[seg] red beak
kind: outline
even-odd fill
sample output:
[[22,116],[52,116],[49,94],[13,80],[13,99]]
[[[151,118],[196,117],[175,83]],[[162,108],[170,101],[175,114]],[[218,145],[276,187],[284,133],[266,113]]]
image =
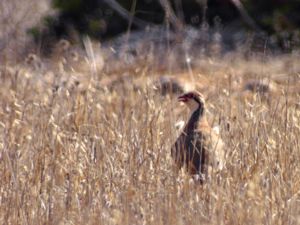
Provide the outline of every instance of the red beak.
[[188,100],[188,98],[184,95],[180,96],[178,98],[179,103],[180,102],[187,102]]

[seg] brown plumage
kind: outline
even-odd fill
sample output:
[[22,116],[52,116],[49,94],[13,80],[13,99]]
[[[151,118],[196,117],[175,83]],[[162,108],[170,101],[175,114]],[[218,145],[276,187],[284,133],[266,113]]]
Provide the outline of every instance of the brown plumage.
[[199,174],[202,182],[211,170],[218,170],[222,169],[224,157],[223,147],[223,143],[219,136],[214,131],[209,125],[205,116],[205,102],[203,96],[199,92],[193,91],[194,92],[189,92],[179,96],[178,100],[185,103],[190,109],[191,115],[182,132],[172,147],[171,152],[173,158],[179,169],[185,166],[188,172],[193,175]]

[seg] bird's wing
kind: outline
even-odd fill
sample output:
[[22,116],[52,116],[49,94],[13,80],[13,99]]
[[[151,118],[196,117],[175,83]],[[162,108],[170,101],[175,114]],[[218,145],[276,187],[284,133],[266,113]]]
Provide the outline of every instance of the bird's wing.
[[172,157],[175,161],[178,167],[181,168],[183,166],[184,162],[184,158],[185,140],[186,136],[185,133],[182,132],[180,136],[178,137],[176,141],[173,145],[171,149],[171,155]]
[[210,161],[206,162],[207,164],[211,166],[215,169],[220,170],[224,167],[224,161],[225,155],[224,148],[224,144],[221,138],[211,127],[206,124],[201,124],[198,128],[197,133],[204,137],[202,141],[202,143],[205,147],[206,153],[209,160]]

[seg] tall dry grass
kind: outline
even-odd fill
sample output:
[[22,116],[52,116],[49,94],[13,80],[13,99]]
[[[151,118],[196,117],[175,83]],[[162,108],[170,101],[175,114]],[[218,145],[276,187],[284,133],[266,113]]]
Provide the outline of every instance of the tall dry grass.
[[[178,174],[175,173],[169,149],[179,133],[173,124],[181,118],[186,118],[186,114],[172,96],[162,96],[154,90],[148,80],[153,71],[136,65],[136,71],[131,71],[133,80],[139,80],[138,88],[130,83],[116,83],[117,88],[110,90],[100,85],[102,79],[111,77],[102,72],[96,73],[93,69],[85,69],[81,75],[86,82],[81,87],[81,81],[76,81],[77,73],[71,70],[38,68],[22,64],[11,66],[5,65],[1,68],[0,109],[0,224],[7,224],[274,224],[300,224],[300,145],[299,72],[297,56],[274,57],[264,61],[254,57],[250,61],[238,56],[219,59],[206,59],[201,61],[190,71],[198,84],[205,78],[206,85],[202,90],[207,97],[207,112],[211,122],[220,127],[220,133],[226,144],[226,169],[202,186],[195,184],[191,178],[182,171]],[[258,94],[243,91],[243,81],[251,78],[266,78],[276,83],[276,90],[265,99]],[[178,75],[189,78],[190,74],[184,72]],[[89,60],[85,66],[90,67]]]

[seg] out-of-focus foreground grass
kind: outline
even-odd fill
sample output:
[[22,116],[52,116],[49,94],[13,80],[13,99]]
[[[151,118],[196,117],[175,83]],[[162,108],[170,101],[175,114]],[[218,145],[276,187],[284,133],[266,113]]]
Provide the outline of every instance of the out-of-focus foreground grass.
[[[230,57],[204,58],[187,71],[183,71],[172,74],[191,82],[207,96],[207,114],[212,125],[217,126],[226,145],[226,169],[214,179],[202,186],[194,183],[191,178],[182,171],[176,175],[170,155],[170,148],[180,131],[175,129],[175,123],[180,119],[186,119],[186,113],[172,95],[162,96],[153,86],[153,81],[165,71],[156,72],[145,64],[136,64],[131,69],[109,73],[105,69],[97,68],[98,61],[80,60],[73,64],[54,56],[46,63],[32,55],[23,63],[2,65],[0,75],[0,224],[7,224],[282,224],[300,224],[300,97],[299,58],[293,55],[270,57],[253,56],[245,60],[237,54]],[[250,79],[267,80],[273,88],[263,94],[244,90],[245,82]],[[116,62],[104,62],[103,66],[108,69],[115,66]]]

